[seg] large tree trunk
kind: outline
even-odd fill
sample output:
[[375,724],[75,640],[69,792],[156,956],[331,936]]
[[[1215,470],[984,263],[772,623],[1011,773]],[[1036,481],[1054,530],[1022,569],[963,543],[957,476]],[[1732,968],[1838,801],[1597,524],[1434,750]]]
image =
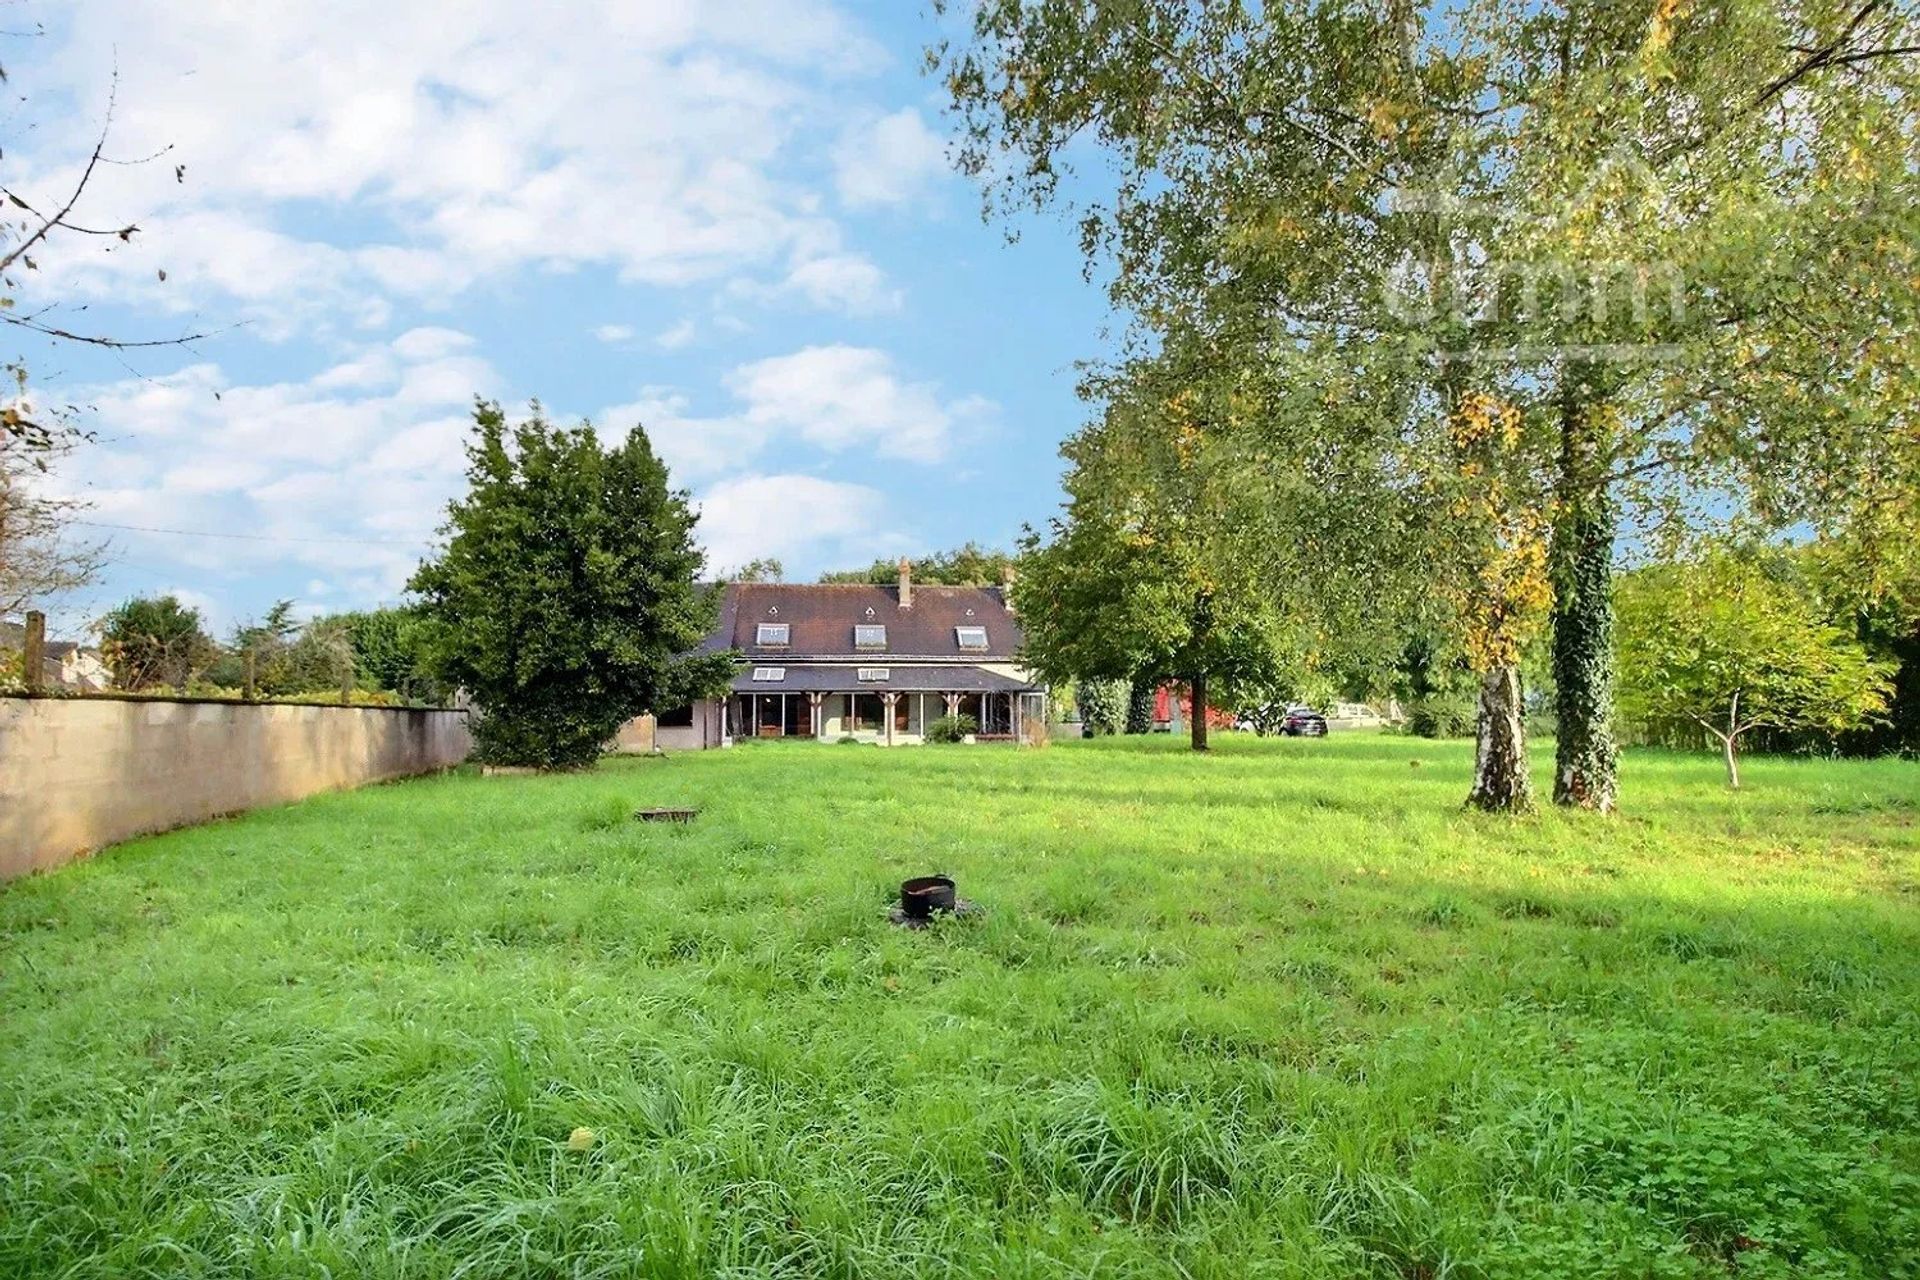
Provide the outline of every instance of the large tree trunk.
[[1614,681],[1613,613],[1611,578],[1615,514],[1604,495],[1593,495],[1562,515],[1554,530],[1554,602],[1552,616],[1552,653],[1556,690],[1557,732],[1553,802],[1607,813],[1616,806],[1618,752],[1613,723]]
[[1140,735],[1150,733],[1153,727],[1156,684],[1152,678],[1144,674],[1138,674],[1132,679],[1124,729],[1128,735]]
[[1613,729],[1614,676],[1612,554],[1618,517],[1605,483],[1605,451],[1597,435],[1604,429],[1587,397],[1590,384],[1577,378],[1563,391],[1559,488],[1560,510],[1554,526],[1551,564],[1554,594],[1551,624],[1557,719],[1554,803],[1610,813],[1616,806],[1618,751]]
[[1192,750],[1201,752],[1208,751],[1207,678],[1205,672],[1196,672],[1191,679],[1191,720],[1190,741]]
[[1525,746],[1523,694],[1518,666],[1498,666],[1482,675],[1479,701],[1475,777],[1468,803],[1483,810],[1512,812],[1523,811],[1532,808],[1531,780]]

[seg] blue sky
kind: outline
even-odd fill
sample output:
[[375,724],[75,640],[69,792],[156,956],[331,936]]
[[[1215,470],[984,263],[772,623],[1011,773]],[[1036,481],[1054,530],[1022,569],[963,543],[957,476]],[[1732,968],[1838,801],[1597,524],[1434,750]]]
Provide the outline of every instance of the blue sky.
[[116,63],[120,77],[109,154],[163,158],[104,170],[84,209],[97,222],[137,221],[143,232],[124,249],[82,239],[44,255],[24,303],[60,302],[67,322],[133,338],[213,331],[189,347],[125,354],[29,349],[41,398],[79,401],[98,435],[56,477],[101,523],[248,536],[219,538],[97,529],[116,552],[104,581],[56,610],[69,629],[129,594],[176,590],[223,629],[287,596],[311,613],[394,600],[460,482],[463,424],[475,392],[620,430],[640,420],[703,510],[703,533],[716,566],[777,555],[793,576],[971,540],[1002,544],[1057,503],[1058,441],[1081,420],[1073,362],[1102,354],[1108,313],[1098,287],[1084,283],[1072,225],[1057,214],[1023,219],[1017,244],[980,218],[978,190],[948,169],[939,88],[919,71],[934,19],[910,3],[505,3],[159,6],[124,0],[42,7],[46,37],[8,42],[11,85],[26,95],[5,129],[8,185],[54,192],[91,145]]

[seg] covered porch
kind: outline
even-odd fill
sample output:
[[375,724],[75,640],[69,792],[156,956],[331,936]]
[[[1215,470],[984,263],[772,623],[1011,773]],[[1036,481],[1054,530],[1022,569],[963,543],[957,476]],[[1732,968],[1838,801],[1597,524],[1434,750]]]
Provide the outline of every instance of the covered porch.
[[751,739],[804,737],[830,741],[845,738],[896,745],[923,741],[929,725],[946,715],[968,716],[977,726],[975,741],[1016,741],[1030,721],[1044,722],[1046,693],[1041,688],[999,673],[967,668],[762,668],[742,672],[735,680],[727,708],[732,736]]

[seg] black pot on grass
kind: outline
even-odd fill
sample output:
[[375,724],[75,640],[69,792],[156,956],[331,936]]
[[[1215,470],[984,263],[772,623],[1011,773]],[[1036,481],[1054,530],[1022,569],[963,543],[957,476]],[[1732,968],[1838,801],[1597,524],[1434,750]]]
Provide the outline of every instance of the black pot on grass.
[[900,895],[902,913],[909,919],[927,920],[936,911],[952,912],[958,903],[955,881],[946,876],[925,876],[907,880],[902,883]]

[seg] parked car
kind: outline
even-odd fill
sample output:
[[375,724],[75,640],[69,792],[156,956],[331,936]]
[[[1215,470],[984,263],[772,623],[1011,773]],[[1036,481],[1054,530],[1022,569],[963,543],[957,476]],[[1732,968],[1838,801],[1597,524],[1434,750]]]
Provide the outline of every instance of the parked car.
[[1326,736],[1329,724],[1323,715],[1304,705],[1295,705],[1287,708],[1281,724],[1281,732],[1288,736]]

